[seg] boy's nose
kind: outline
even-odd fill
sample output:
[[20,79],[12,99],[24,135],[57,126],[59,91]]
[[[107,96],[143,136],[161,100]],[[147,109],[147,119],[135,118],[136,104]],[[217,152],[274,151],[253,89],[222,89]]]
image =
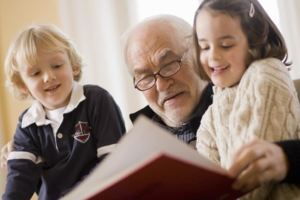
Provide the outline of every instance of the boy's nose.
[[52,72],[46,72],[44,76],[44,82],[48,82],[56,79],[56,77],[54,73]]

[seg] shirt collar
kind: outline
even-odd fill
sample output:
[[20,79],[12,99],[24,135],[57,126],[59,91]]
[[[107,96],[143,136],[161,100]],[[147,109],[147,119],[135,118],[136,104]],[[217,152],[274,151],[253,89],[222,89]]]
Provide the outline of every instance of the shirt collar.
[[[41,103],[36,100],[34,100],[30,108],[27,110],[22,119],[21,126],[23,128],[27,127],[30,125],[35,123],[38,126],[47,125],[51,123],[51,121],[46,118],[46,113]],[[73,82],[73,87],[71,97],[69,102],[63,114],[68,113],[72,111],[78,106],[80,102],[84,101],[86,98],[84,95],[83,86],[77,83],[78,82]]]

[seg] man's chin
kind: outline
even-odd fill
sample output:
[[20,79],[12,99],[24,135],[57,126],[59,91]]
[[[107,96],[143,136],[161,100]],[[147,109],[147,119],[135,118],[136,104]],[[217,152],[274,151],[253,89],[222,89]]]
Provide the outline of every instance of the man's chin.
[[181,108],[185,106],[188,99],[187,100],[188,96],[185,94],[187,93],[180,93],[178,94],[172,98],[168,99],[170,100],[165,101],[163,105],[166,110],[177,110],[177,108]]
[[169,113],[165,116],[167,116],[167,125],[174,127],[179,127],[186,123],[188,118],[186,114],[181,112],[171,112],[173,113]]

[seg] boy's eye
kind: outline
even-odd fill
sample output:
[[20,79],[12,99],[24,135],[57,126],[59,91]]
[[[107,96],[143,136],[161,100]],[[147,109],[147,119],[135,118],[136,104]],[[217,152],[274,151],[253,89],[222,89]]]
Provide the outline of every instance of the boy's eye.
[[36,76],[37,76],[41,73],[38,71],[34,71],[36,72],[33,72],[29,75],[33,77]]
[[59,65],[54,65],[51,67],[55,68],[59,68],[63,65],[61,64],[57,64]]

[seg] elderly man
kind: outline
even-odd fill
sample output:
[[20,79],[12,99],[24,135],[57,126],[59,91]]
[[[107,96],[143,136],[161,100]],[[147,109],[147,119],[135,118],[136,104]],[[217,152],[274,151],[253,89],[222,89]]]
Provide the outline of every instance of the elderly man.
[[125,60],[132,76],[135,88],[141,91],[149,104],[150,105],[129,116],[134,121],[138,115],[143,114],[164,127],[174,134],[180,139],[187,143],[193,143],[196,138],[196,133],[202,116],[212,101],[212,85],[200,78],[200,69],[196,63],[195,54],[192,35],[193,31],[191,26],[183,20],[174,16],[163,15],[151,18],[144,21],[133,28],[126,33],[124,52]]

